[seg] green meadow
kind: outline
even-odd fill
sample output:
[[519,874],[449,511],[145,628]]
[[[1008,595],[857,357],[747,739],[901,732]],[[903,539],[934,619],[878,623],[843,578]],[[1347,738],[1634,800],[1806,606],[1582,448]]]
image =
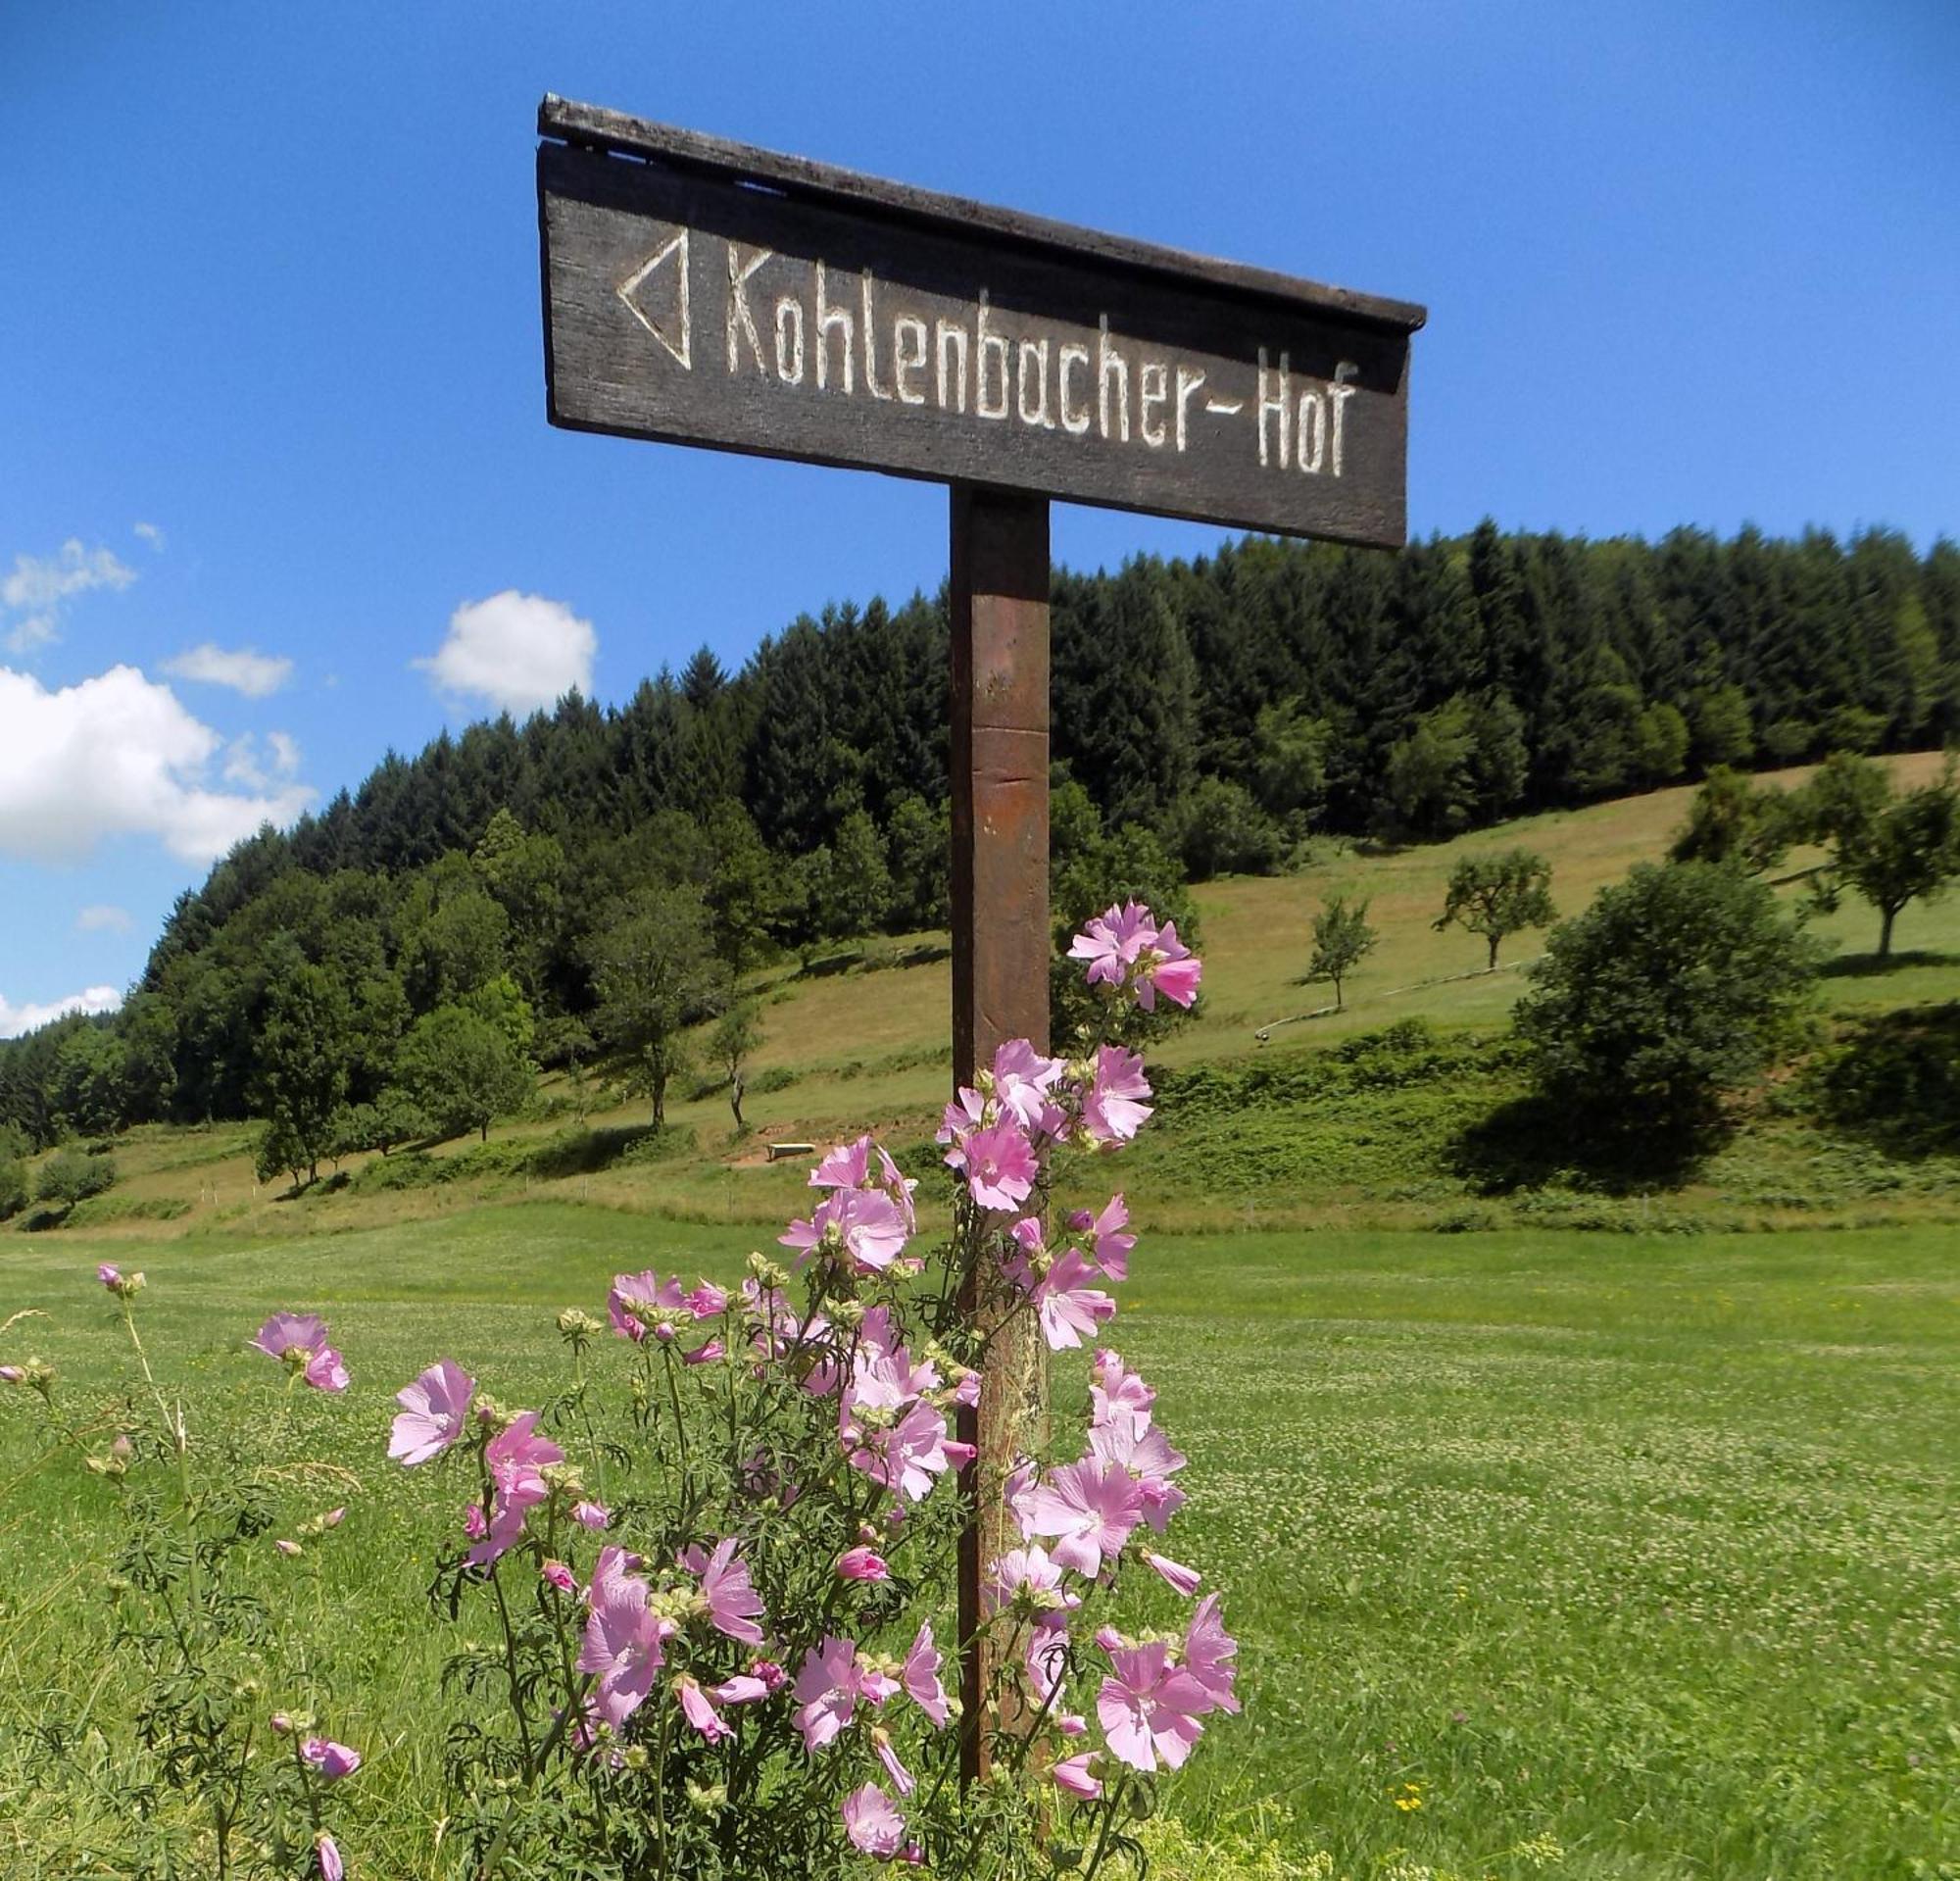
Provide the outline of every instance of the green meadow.
[[[1144,1238],[1120,1327],[1125,1353],[1160,1385],[1159,1415],[1192,1459],[1174,1546],[1221,1590],[1242,1642],[1244,1717],[1222,1721],[1172,1795],[1165,1871],[1196,1839],[1271,1874],[1634,1877],[1943,1875],[1960,1835],[1954,1510],[1960,1503],[1960,1288],[1946,1232],[1935,1228],[1694,1236],[1252,1232]],[[731,1275],[753,1233],[536,1202],[302,1241],[194,1236],[146,1251],[140,1323],[161,1373],[183,1382],[196,1430],[220,1432],[274,1482],[278,1522],[252,1551],[247,1583],[304,1619],[343,1735],[369,1751],[342,1840],[356,1874],[443,1875],[441,1741],[430,1725],[439,1664],[460,1643],[424,1600],[430,1559],[465,1495],[459,1480],[399,1470],[382,1457],[392,1390],[439,1354],[453,1354],[507,1401],[525,1402],[564,1382],[551,1318],[565,1304],[599,1307],[611,1272],[648,1261]],[[24,1392],[0,1404],[0,1867],[11,1876],[116,1874],[124,1799],[110,1787],[128,1699],[112,1666],[118,1489],[43,1449]],[[91,1267],[113,1243],[50,1234],[9,1250],[5,1300],[48,1314],[13,1330],[60,1367],[68,1406],[112,1417],[132,1377],[118,1324]],[[356,1375],[344,1400],[285,1396],[276,1367],[242,1344],[275,1304],[324,1310]],[[270,1542],[336,1502],[349,1517],[289,1560]],[[1081,1397],[1083,1365],[1059,1361],[1058,1404]],[[347,1475],[291,1473],[306,1456],[334,1458]],[[268,1691],[300,1668],[267,1648]]]
[[[1528,1875],[1689,1881],[1960,1876],[1960,1156],[1822,1121],[1797,1071],[1750,1098],[1707,1159],[1663,1183],[1546,1165],[1491,1124],[1521,1086],[1503,1032],[1538,935],[1519,936],[1490,975],[1477,938],[1430,926],[1458,857],[1525,842],[1549,856],[1563,912],[1662,848],[1690,794],[1671,790],[1395,854],[1329,847],[1298,875],[1199,888],[1207,969],[1202,1013],[1154,1051],[1162,1110],[1132,1154],[1081,1182],[1125,1188],[1142,1236],[1112,1339],[1160,1389],[1159,1417],[1191,1460],[1170,1551],[1203,1570],[1242,1639],[1243,1718],[1219,1719],[1148,1834],[1164,1877],[1506,1881]],[[566,1305],[599,1312],[612,1273],[649,1265],[726,1278],[805,1202],[803,1162],[767,1163],[762,1145],[879,1131],[922,1173],[946,1080],[949,982],[943,936],[921,935],[766,973],[745,1140],[712,1086],[680,1090],[664,1134],[607,1083],[545,1085],[537,1113],[473,1141],[355,1161],[297,1200],[254,1183],[245,1129],[135,1130],[116,1145],[121,1180],[58,1229],[0,1231],[0,1363],[37,1354],[59,1367],[62,1411],[98,1444],[131,1412],[132,1363],[95,1262],[146,1269],[139,1318],[161,1376],[185,1396],[201,1468],[266,1487],[275,1524],[248,1548],[244,1584],[306,1624],[247,1655],[272,1705],[301,1685],[333,1693],[337,1727],[369,1760],[342,1800],[351,1875],[449,1878],[439,1672],[466,1641],[428,1608],[429,1566],[465,1500],[461,1481],[384,1461],[392,1392],[447,1353],[507,1403],[538,1402],[567,1379],[552,1318]],[[49,1444],[29,1392],[0,1391],[0,1875],[125,1875],[131,1815],[175,1804],[135,1792],[131,1687],[117,1658],[119,1489]],[[1838,951],[1822,981],[1819,1043],[1960,998],[1960,898],[1906,910],[1886,970],[1869,961],[1877,917],[1853,901],[1818,925]],[[245,1342],[273,1308],[325,1312],[355,1377],[343,1400],[296,1395]],[[1302,976],[1312,910],[1337,892],[1367,894],[1382,939],[1336,1015]],[[340,1503],[347,1521],[286,1559],[271,1542]],[[1055,1368],[1062,1416],[1083,1398],[1084,1365]]]

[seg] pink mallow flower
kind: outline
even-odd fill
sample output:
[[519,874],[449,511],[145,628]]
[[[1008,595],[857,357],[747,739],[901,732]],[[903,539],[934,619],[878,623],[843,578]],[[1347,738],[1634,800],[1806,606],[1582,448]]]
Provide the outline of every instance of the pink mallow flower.
[[906,1820],[891,1797],[877,1784],[868,1782],[845,1798],[840,1807],[849,1840],[859,1853],[883,1858],[898,1857],[906,1848]]
[[344,1881],[345,1867],[334,1838],[330,1833],[321,1830],[316,1838],[316,1854],[320,1881]]
[[693,1318],[677,1276],[664,1279],[650,1268],[637,1274],[615,1274],[608,1299],[609,1317],[616,1333],[636,1343],[643,1343],[651,1330],[660,1338],[671,1339],[675,1320]]
[[711,1744],[730,1738],[735,1735],[694,1677],[688,1674],[681,1674],[674,1682],[674,1691],[686,1720]]
[[1128,1277],[1128,1256],[1136,1244],[1136,1237],[1126,1232],[1129,1220],[1124,1195],[1117,1193],[1095,1214],[1085,1210],[1073,1212],[1067,1219],[1071,1232],[1091,1238],[1094,1262],[1108,1278],[1120,1282]]
[[964,1172],[972,1199],[986,1209],[1002,1211],[1018,1210],[1032,1192],[1040,1164],[1029,1139],[1016,1123],[1004,1120],[970,1132],[961,1146]]
[[599,1711],[616,1731],[647,1698],[656,1672],[664,1664],[664,1643],[678,1628],[673,1620],[651,1610],[649,1583],[627,1571],[628,1556],[614,1545],[601,1550],[586,1596],[590,1609],[576,1668],[599,1676],[594,1696]]
[[939,1388],[940,1374],[930,1362],[914,1364],[906,1348],[896,1342],[888,1309],[874,1308],[864,1315],[851,1378],[839,1398],[839,1435],[851,1465],[908,1502],[923,1500],[940,1474],[971,1459],[970,1447],[948,1440],[946,1416],[924,1394]]
[[1172,1560],[1161,1555],[1147,1550],[1141,1555],[1146,1563],[1179,1594],[1187,1598],[1195,1596],[1203,1577],[1200,1571]]
[[310,1386],[332,1393],[346,1390],[350,1381],[340,1354],[331,1346],[326,1325],[318,1315],[276,1312],[266,1321],[251,1345],[299,1372]]
[[1106,1293],[1084,1285],[1098,1274],[1077,1250],[1070,1248],[1055,1259],[1033,1289],[1032,1298],[1045,1340],[1053,1352],[1078,1347],[1115,1314],[1117,1303]]
[[791,1691],[799,1707],[794,1719],[808,1752],[816,1752],[832,1742],[855,1717],[858,1705],[881,1706],[902,1688],[894,1679],[859,1663],[855,1641],[827,1634],[820,1646],[809,1650]]
[[1160,993],[1179,1007],[1190,1009],[1195,999],[1202,974],[1202,963],[1179,942],[1174,921],[1164,922],[1153,942],[1141,953],[1133,984],[1137,1003],[1145,1012],[1153,1012],[1155,996]]
[[1127,1472],[1137,1483],[1142,1499],[1143,1519],[1157,1533],[1162,1535],[1170,1517],[1186,1500],[1185,1493],[1168,1479],[1187,1462],[1183,1454],[1175,1450],[1148,1413],[1120,1413],[1092,1423],[1088,1435],[1091,1456],[1102,1462]]
[[981,1591],[985,1610],[993,1612],[1017,1603],[1036,1611],[1067,1611],[1081,1606],[1080,1597],[1065,1590],[1062,1580],[1063,1568],[1037,1543],[1022,1549],[1008,1551],[989,1563]]
[[1059,1565],[1086,1576],[1099,1574],[1105,1559],[1116,1559],[1146,1512],[1143,1489],[1122,1465],[1089,1457],[1054,1471],[1049,1481],[1037,1485],[1020,1502],[1018,1510],[1024,1538],[1053,1537],[1052,1558]]
[[589,1500],[581,1500],[573,1505],[570,1513],[573,1520],[583,1527],[594,1530],[602,1530],[608,1527],[611,1521],[611,1511],[605,1505]]
[[838,1189],[825,1198],[808,1219],[793,1221],[778,1243],[798,1251],[800,1262],[820,1251],[835,1250],[844,1268],[858,1277],[871,1277],[890,1268],[905,1251],[910,1228],[907,1213],[883,1190]]
[[1157,1393],[1137,1374],[1128,1369],[1119,1354],[1109,1349],[1098,1349],[1092,1367],[1093,1423],[1106,1423],[1119,1414],[1141,1414],[1148,1424]]
[[[736,1706],[761,1702],[772,1696],[784,1681],[780,1668],[767,1661],[758,1661],[750,1672],[733,1676],[719,1685],[710,1689],[710,1696],[721,1705]],[[766,1663],[773,1679],[760,1669]]]
[[548,1559],[542,1563],[540,1570],[541,1578],[560,1592],[566,1595],[575,1595],[578,1590],[576,1578],[569,1567],[565,1563],[553,1559]]
[[868,1546],[858,1546],[847,1551],[837,1559],[836,1572],[842,1579],[863,1582],[885,1582],[891,1578],[888,1562]]
[[753,1586],[747,1562],[736,1559],[737,1539],[728,1537],[717,1544],[710,1555],[694,1546],[683,1552],[682,1564],[701,1581],[700,1590],[710,1623],[728,1638],[750,1645],[763,1644],[763,1633],[755,1621],[765,1614],[765,1605]]
[[1172,1664],[1168,1644],[1158,1641],[1133,1647],[1113,1643],[1108,1649],[1113,1671],[1101,1685],[1096,1708],[1111,1754],[1144,1773],[1155,1770],[1159,1759],[1171,1769],[1182,1765],[1203,1729],[1198,1717],[1216,1707],[1210,1693],[1195,1675]]
[[916,1229],[913,1197],[917,1180],[906,1177],[887,1151],[866,1133],[851,1144],[834,1148],[823,1157],[808,1177],[808,1186],[823,1189],[882,1189],[900,1211],[907,1235]]
[[1234,1691],[1237,1643],[1222,1627],[1219,1597],[1214,1594],[1200,1602],[1187,1628],[1182,1658],[1184,1670],[1203,1687],[1215,1708],[1235,1714],[1242,1708]]
[[905,1690],[937,1728],[945,1728],[951,1717],[950,1702],[940,1676],[942,1657],[934,1645],[930,1623],[922,1623],[901,1669],[900,1678]]
[[1028,1133],[1054,1133],[1050,1126],[1060,1121],[1062,1115],[1053,1096],[1054,1088],[1066,1071],[1065,1062],[1037,1053],[1027,1038],[1005,1041],[997,1048],[992,1069],[993,1095],[1003,1114],[1014,1118]]
[[1114,905],[1085,923],[1085,927],[1071,941],[1070,958],[1089,963],[1085,976],[1087,985],[1106,984],[1120,990],[1147,949],[1155,946],[1158,936],[1155,921],[1147,906],[1131,901],[1120,908]]
[[445,1451],[459,1439],[465,1429],[473,1392],[473,1382],[453,1360],[443,1359],[395,1395],[403,1409],[392,1423],[388,1456],[408,1466],[419,1465]]
[[1101,1798],[1104,1786],[1093,1771],[1101,1754],[1091,1751],[1057,1762],[1051,1769],[1052,1780],[1066,1793],[1080,1799],[1093,1801]]
[[556,1443],[535,1434],[536,1411],[523,1411],[485,1446],[484,1462],[492,1482],[493,1502],[484,1537],[467,1554],[470,1564],[487,1564],[509,1550],[521,1532],[527,1510],[545,1500],[549,1492],[541,1473],[544,1466],[563,1461],[564,1454]]
[[1152,1095],[1152,1088],[1144,1074],[1142,1056],[1105,1043],[1098,1048],[1089,1086],[1082,1099],[1082,1123],[1089,1136],[1100,1145],[1118,1144],[1131,1140],[1152,1114],[1152,1107],[1140,1101]]
[[325,1780],[336,1781],[354,1773],[361,1765],[363,1759],[359,1752],[349,1747],[318,1736],[305,1738],[302,1747],[302,1756]]

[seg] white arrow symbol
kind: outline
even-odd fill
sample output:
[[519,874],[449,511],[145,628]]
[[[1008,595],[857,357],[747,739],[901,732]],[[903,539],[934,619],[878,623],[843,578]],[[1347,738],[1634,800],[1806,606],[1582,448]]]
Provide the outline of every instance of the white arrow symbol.
[[[689,231],[683,228],[653,254],[615,290],[628,311],[684,369],[691,369],[691,332],[689,291]],[[678,340],[656,320],[638,298],[642,288],[669,259],[674,259],[677,281],[676,309],[672,319],[678,323]]]

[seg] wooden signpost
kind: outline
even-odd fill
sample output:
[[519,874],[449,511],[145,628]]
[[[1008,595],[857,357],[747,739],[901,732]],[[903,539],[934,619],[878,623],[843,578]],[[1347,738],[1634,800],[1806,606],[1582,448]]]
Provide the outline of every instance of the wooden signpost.
[[[970,1084],[1004,1039],[1048,1043],[1049,498],[1388,548],[1403,544],[1409,339],[1426,318],[1422,308],[1099,233],[548,97],[539,111],[538,181],[549,416],[555,425],[931,478],[951,485],[953,1036],[956,1081]],[[1043,1424],[1045,1360],[1031,1328],[992,1341],[979,1411],[962,1413],[981,1476],[993,1482]],[[961,1548],[961,1636],[977,1631],[982,1562],[1014,1544],[1004,1508],[986,1500]],[[962,1666],[964,1769],[984,1768],[983,1667],[971,1652]]]

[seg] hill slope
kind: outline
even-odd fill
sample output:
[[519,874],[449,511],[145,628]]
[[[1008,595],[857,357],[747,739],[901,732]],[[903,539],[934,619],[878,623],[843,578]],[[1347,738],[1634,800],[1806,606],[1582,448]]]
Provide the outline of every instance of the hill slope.
[[[1125,1163],[1125,1179],[1163,1226],[1360,1222],[1434,1226],[1570,1217],[1577,1225],[1637,1225],[1663,1211],[1685,1221],[1811,1218],[1818,1211],[1945,1213],[1960,1207],[1949,1158],[1908,1163],[1819,1137],[1804,1123],[1765,1116],[1668,1203],[1544,1197],[1491,1201],[1474,1171],[1450,1165],[1449,1144],[1511,1084],[1498,1038],[1540,936],[1521,935],[1496,974],[1482,972],[1482,941],[1432,926],[1450,868],[1465,855],[1523,844],[1548,857],[1560,911],[1576,914],[1600,886],[1662,852],[1691,794],[1685,787],[1530,818],[1438,845],[1370,856],[1339,845],[1295,876],[1222,879],[1193,891],[1203,921],[1206,979],[1199,1014],[1152,1051],[1165,1086],[1162,1123]],[[140,1236],[223,1224],[317,1233],[450,1211],[466,1201],[547,1191],[605,1205],[767,1224],[800,1207],[801,1163],[767,1163],[769,1141],[824,1141],[871,1127],[897,1144],[924,1144],[947,1091],[951,980],[943,934],[864,943],[814,973],[787,965],[753,977],[764,1034],[750,1065],[749,1138],[737,1142],[719,1090],[682,1088],[662,1138],[647,1137],[645,1107],[600,1085],[580,1098],[562,1076],[547,1079],[540,1096],[551,1116],[497,1126],[486,1149],[462,1140],[419,1155],[349,1159],[346,1185],[288,1202],[251,1177],[248,1126],[142,1127],[121,1140],[119,1188],[78,1211],[75,1225]],[[1897,927],[1898,958],[1885,973],[1868,970],[1877,917],[1854,902],[1817,924],[1840,954],[1825,984],[1826,1010],[1842,1017],[1960,998],[1960,898],[1908,909]],[[1312,912],[1331,893],[1365,895],[1383,941],[1349,987],[1347,1011],[1325,1013],[1326,989],[1301,984]],[[1442,1029],[1444,1047],[1391,1078],[1344,1071],[1328,1049],[1412,1018]],[[1936,754],[1892,760],[1899,781],[1918,782],[1937,769]]]

